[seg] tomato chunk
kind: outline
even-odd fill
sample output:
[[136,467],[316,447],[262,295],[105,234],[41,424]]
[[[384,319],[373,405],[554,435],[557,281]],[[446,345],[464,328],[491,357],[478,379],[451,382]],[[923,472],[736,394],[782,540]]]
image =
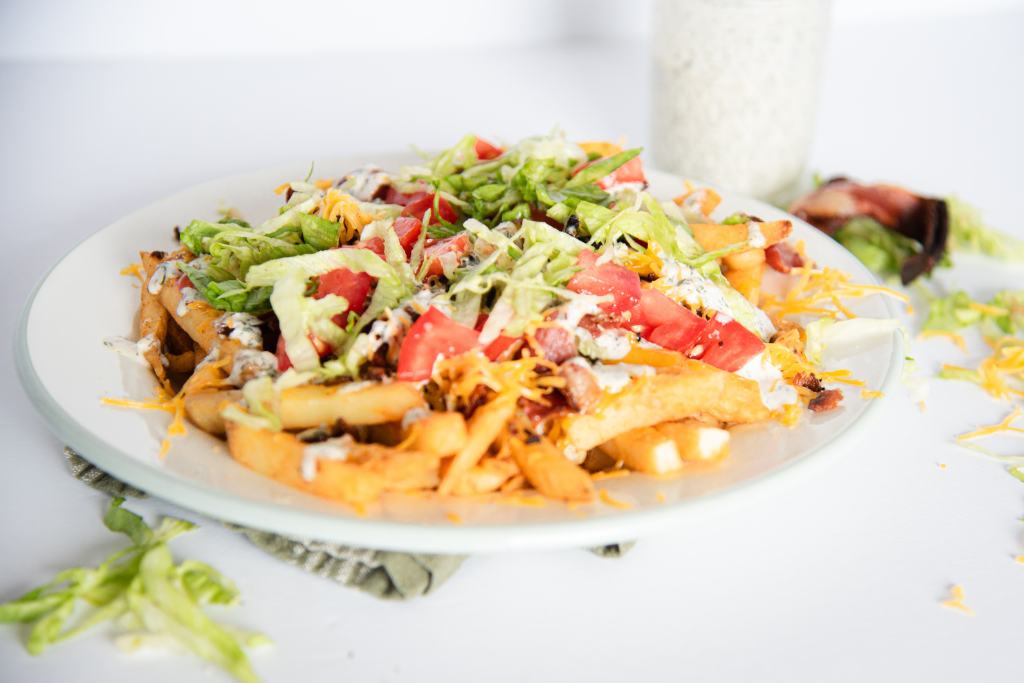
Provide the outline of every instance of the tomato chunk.
[[420,381],[430,378],[435,363],[438,359],[456,356],[479,347],[478,334],[475,330],[452,320],[432,305],[410,328],[403,341],[399,353],[397,378],[404,381]]
[[689,355],[723,370],[733,372],[741,368],[749,360],[764,350],[764,344],[756,335],[728,316],[717,312],[699,336]]
[[195,288],[195,286],[192,282],[187,275],[183,274],[179,277],[177,284],[180,291],[186,288]]
[[645,339],[664,348],[685,353],[692,348],[707,324],[704,319],[656,289],[648,288],[642,290],[640,302],[631,310],[627,327],[636,331]]
[[370,239],[358,242],[350,247],[355,248],[367,249],[373,252],[382,258],[384,258],[385,252],[384,242],[382,238],[378,237],[374,237]]
[[417,218],[409,216],[400,216],[394,222],[393,227],[403,248],[409,257],[420,235],[422,228],[422,222]]
[[[278,371],[283,372],[292,367],[292,363],[286,352],[286,343],[284,337],[279,336],[275,353],[277,360]],[[319,355],[322,358],[330,354],[333,350],[330,345],[309,333],[308,337]]]
[[[635,157],[624,164],[608,175],[598,180],[597,185],[603,189],[608,189],[616,185],[631,183],[642,183],[646,184],[646,178],[643,168],[642,162],[639,157]],[[603,158],[582,163],[572,171],[572,176],[593,164],[603,160]]]
[[607,189],[617,184],[634,183],[646,183],[646,179],[641,160],[639,157],[635,157],[623,165],[607,176],[598,181],[598,185],[603,189]]
[[[430,276],[441,276],[444,272],[442,256],[446,259],[453,259],[457,262],[470,251],[470,244],[468,236],[464,233],[436,240],[428,240],[424,249],[424,262],[428,264],[426,274]],[[445,256],[451,253],[455,256]]]
[[[427,211],[431,212],[430,226],[440,224],[439,217],[433,214],[435,194],[431,193],[420,192],[412,196],[402,212],[401,216],[410,216],[422,220]],[[449,202],[442,197],[438,201],[438,212],[443,220],[450,223],[457,220],[458,215]]]
[[395,204],[405,206],[413,199],[415,195],[405,194],[397,190],[392,186],[388,186],[383,199],[384,203],[391,204]]
[[499,157],[504,151],[503,149],[492,144],[481,138],[477,137],[475,144],[475,152],[477,159],[481,161],[490,160]]
[[373,277],[366,273],[352,271],[346,268],[339,268],[320,275],[317,279],[317,289],[312,298],[321,299],[330,294],[334,294],[345,298],[349,305],[348,311],[362,313],[367,306],[369,295],[373,282]]
[[640,301],[641,293],[640,280],[638,275],[624,267],[611,262],[597,264],[598,255],[590,250],[585,250],[578,257],[577,264],[583,268],[570,279],[567,285],[568,289],[575,292],[601,296],[611,295],[614,300],[600,304],[600,308],[607,313],[621,313],[631,310]]

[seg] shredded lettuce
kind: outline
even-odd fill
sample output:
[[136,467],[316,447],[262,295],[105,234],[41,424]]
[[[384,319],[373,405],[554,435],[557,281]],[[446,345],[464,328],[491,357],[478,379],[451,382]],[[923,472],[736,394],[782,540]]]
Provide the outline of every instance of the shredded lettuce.
[[982,220],[978,210],[954,196],[946,198],[950,227],[950,248],[957,251],[978,253],[1009,261],[1024,261],[1024,241],[988,227]]
[[929,301],[928,314],[922,329],[951,332],[980,324],[983,335],[994,336],[1024,333],[1024,290],[1005,290],[997,292],[987,303],[975,301],[964,291],[960,290],[943,297],[936,297]]
[[919,243],[907,237],[889,229],[873,219],[865,217],[858,217],[850,220],[837,230],[834,237],[872,271],[883,276],[899,275],[902,264],[906,258],[920,251],[921,247]]
[[313,246],[301,242],[301,237],[293,232],[286,231],[273,235],[263,234],[232,224],[215,224],[202,221],[194,221],[181,232],[181,241],[195,254],[209,254],[209,259],[205,270],[208,276],[216,281],[234,280],[244,280],[249,267],[271,260],[309,253],[316,250]]
[[281,335],[284,339],[290,361],[297,371],[315,370],[320,367],[320,356],[310,337],[310,333],[333,346],[339,346],[346,341],[346,332],[333,321],[333,317],[347,311],[349,304],[344,298],[333,294],[317,299],[306,296],[308,278],[299,270],[291,270],[275,282],[270,299],[271,305],[278,318]]
[[[121,507],[123,499],[112,500],[103,521],[112,532],[125,534],[131,541],[130,546],[116,552],[97,567],[76,567],[59,572],[52,581],[0,606],[0,623],[32,623],[25,648],[34,655],[97,624],[114,621],[147,634],[169,636],[199,656],[223,668],[242,683],[256,683],[259,679],[253,670],[241,643],[232,630],[211,620],[202,609],[207,604],[232,605],[238,603],[239,593],[233,583],[208,564],[195,561],[174,562],[167,544],[175,536],[193,529],[194,525],[183,520],[166,517],[154,531],[139,516]],[[74,623],[69,622],[80,604],[89,610]]]
[[245,312],[255,314],[261,314],[270,310],[270,302],[271,288],[267,286],[261,287],[250,287],[236,279],[217,281],[210,277],[205,270],[196,267],[188,263],[180,263],[179,267],[213,307],[222,310],[234,312]]

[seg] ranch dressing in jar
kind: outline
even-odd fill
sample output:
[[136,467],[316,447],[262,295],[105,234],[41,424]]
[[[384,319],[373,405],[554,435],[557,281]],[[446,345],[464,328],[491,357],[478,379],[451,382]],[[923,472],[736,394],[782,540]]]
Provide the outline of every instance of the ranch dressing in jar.
[[655,3],[651,39],[652,75],[652,154],[657,167],[754,197],[777,201],[786,199],[800,180],[813,135],[823,52],[829,25],[831,0],[659,0]]

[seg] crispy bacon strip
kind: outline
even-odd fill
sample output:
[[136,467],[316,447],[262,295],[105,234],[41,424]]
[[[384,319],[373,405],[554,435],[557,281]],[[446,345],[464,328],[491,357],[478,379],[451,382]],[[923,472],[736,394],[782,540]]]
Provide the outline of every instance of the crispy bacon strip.
[[827,412],[833,410],[838,407],[843,397],[841,390],[837,389],[828,389],[822,391],[809,402],[808,407],[814,412]]
[[901,266],[901,280],[907,284],[921,275],[930,272],[940,261],[946,249],[949,231],[948,209],[945,200],[917,195],[903,188],[885,184],[863,185],[838,176],[828,181],[815,190],[794,202],[790,207],[790,212],[831,235],[853,218],[866,217],[872,218],[882,225],[920,243],[923,251],[907,258]]

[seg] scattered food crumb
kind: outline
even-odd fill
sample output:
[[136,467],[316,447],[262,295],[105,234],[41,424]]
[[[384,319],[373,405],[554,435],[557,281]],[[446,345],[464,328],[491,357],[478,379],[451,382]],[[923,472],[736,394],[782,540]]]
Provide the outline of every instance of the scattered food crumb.
[[664,493],[660,491],[659,490],[656,494],[656,501],[659,503],[665,503],[666,501],[666,497]]
[[1019,554],[1021,555],[1016,555],[1014,559],[1019,564],[1024,564],[1024,554]]
[[593,473],[590,477],[595,481],[616,478],[629,475],[631,471],[624,469],[612,469],[610,470],[605,470]]
[[629,509],[633,507],[630,503],[616,499],[605,489],[600,489],[599,496],[601,501],[610,506],[622,509]]
[[947,465],[946,463],[938,463],[938,465],[939,469],[946,470],[948,466]]
[[964,596],[964,592],[963,587],[959,584],[953,584],[950,589],[950,597],[939,604],[947,608],[959,611],[967,615],[972,616],[975,614],[974,610],[968,606],[963,602]]
[[445,514],[448,521],[454,524],[460,524],[464,521],[461,516],[454,512],[449,512]]

